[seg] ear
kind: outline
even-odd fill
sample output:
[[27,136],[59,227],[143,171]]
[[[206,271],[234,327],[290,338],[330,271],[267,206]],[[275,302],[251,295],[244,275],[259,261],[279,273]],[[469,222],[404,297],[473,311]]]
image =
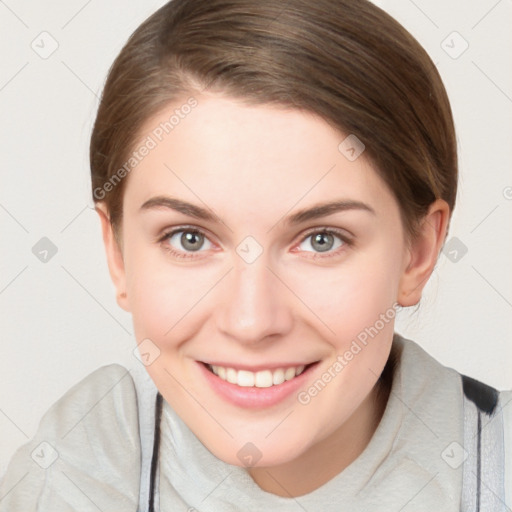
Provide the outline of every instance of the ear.
[[106,252],[108,266],[111,278],[116,289],[116,296],[117,302],[122,309],[129,311],[129,304],[126,289],[126,278],[122,250],[115,236],[111,223],[107,207],[104,203],[97,203],[95,208],[100,218],[103,240]]
[[446,236],[450,214],[450,208],[444,200],[438,199],[430,206],[428,211],[421,223],[417,237],[411,243],[407,250],[407,255],[399,287],[397,300],[399,304],[405,307],[415,305],[420,301],[423,289],[433,271]]

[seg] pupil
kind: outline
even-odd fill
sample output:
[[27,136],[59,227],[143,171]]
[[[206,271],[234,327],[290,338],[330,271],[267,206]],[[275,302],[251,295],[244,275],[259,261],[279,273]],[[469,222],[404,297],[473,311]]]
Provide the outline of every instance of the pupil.
[[[332,247],[332,239],[333,239],[332,235],[325,233],[319,233],[314,237],[313,242],[313,246],[318,250],[321,252],[324,252],[328,250]],[[328,242],[326,244],[325,239],[328,238]],[[316,247],[315,244],[320,244]]]
[[200,240],[200,234],[192,232],[185,232],[182,236],[182,245],[189,250],[196,250],[200,248],[200,244],[196,243]]

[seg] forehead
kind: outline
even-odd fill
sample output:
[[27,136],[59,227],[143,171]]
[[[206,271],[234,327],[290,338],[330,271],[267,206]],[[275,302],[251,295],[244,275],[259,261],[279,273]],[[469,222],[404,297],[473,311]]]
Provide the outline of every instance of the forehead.
[[[195,108],[179,110],[185,101],[172,103],[148,120],[140,131],[137,148],[145,143],[152,147],[129,174],[125,195],[126,206],[139,207],[150,198],[167,194],[197,203],[202,202],[216,210],[252,215],[265,210],[279,215],[296,205],[300,207],[334,198],[370,202],[375,210],[387,208],[395,199],[363,153],[356,160],[347,158],[347,134],[333,128],[320,117],[308,112],[267,105],[249,106],[237,100],[216,95],[197,95]],[[353,136],[348,141],[349,147],[353,140]]]

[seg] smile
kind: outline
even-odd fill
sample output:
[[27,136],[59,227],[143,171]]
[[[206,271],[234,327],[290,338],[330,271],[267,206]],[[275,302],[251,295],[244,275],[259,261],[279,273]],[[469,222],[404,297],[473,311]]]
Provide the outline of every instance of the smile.
[[226,362],[222,365],[197,361],[199,370],[209,387],[222,399],[238,407],[258,409],[270,407],[290,399],[298,392],[299,388],[303,387],[320,361],[307,364],[277,364],[267,368],[263,365],[241,368],[235,369],[232,364]]
[[233,368],[207,364],[207,368],[221,379],[232,384],[235,384],[241,387],[253,387],[264,388],[279,385],[294,378],[302,373],[306,367],[305,365],[283,368],[278,368],[273,370],[267,369],[255,372],[244,370],[237,370]]

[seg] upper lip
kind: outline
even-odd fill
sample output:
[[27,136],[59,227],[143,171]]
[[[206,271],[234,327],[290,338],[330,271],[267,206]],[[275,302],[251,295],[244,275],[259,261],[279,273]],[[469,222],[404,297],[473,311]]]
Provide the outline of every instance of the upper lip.
[[232,368],[236,370],[243,370],[247,371],[256,372],[265,370],[269,370],[286,369],[291,367],[308,366],[319,361],[299,362],[273,363],[269,363],[257,365],[248,365],[237,363],[220,362],[208,361],[199,361],[205,364],[215,366],[219,366],[227,368]]

